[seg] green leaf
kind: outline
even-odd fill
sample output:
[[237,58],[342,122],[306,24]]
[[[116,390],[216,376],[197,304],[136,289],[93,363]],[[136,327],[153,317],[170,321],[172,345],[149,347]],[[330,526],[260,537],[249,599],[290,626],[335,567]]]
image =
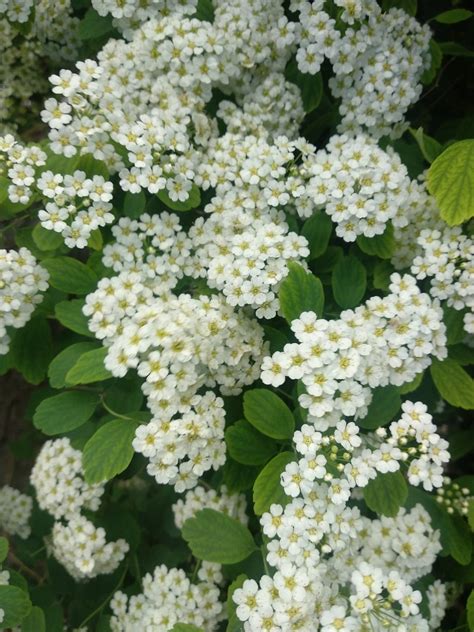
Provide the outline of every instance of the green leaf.
[[449,358],[453,360],[462,366],[474,364],[474,349],[464,344],[456,344],[448,347],[448,352]]
[[45,617],[42,609],[37,606],[33,606],[30,611],[27,617],[22,621],[21,628],[21,632],[45,632],[46,628]]
[[448,515],[448,528],[447,537],[449,538],[450,554],[457,562],[463,566],[469,564],[472,554],[472,541],[469,527],[465,519],[458,514]]
[[214,22],[214,8],[211,0],[198,0],[195,17],[203,21]]
[[2,204],[8,197],[8,187],[10,183],[9,179],[2,175],[0,175],[0,204]]
[[334,297],[338,305],[344,309],[352,308],[358,305],[361,301],[365,293],[367,284],[367,276],[365,267],[355,256],[346,256],[335,265],[332,275],[332,284]]
[[471,632],[474,630],[474,589],[472,589],[467,601],[466,608],[467,620],[469,628]]
[[404,477],[399,470],[398,472],[378,473],[375,479],[370,480],[368,484],[363,490],[364,499],[368,507],[379,515],[391,517],[396,516],[401,506],[403,506],[408,496],[408,488]]
[[144,211],[146,203],[146,196],[143,190],[135,194],[128,192],[124,195],[123,211],[125,215],[133,219],[138,219],[139,217]]
[[89,8],[84,17],[79,24],[78,33],[81,40],[97,39],[113,31],[113,26],[111,17],[109,15],[104,17],[98,14],[94,9]]
[[81,355],[73,366],[68,372],[66,376],[66,382],[73,385],[82,384],[87,384],[108,379],[113,375],[104,367],[104,361],[108,350],[104,347],[87,351]]
[[192,624],[182,623],[176,623],[172,629],[171,628],[171,632],[204,632],[202,628],[199,628]]
[[474,531],[474,500],[470,499],[468,506],[468,512],[467,516],[468,520],[468,523],[471,529],[471,531]]
[[12,628],[19,625],[30,612],[32,605],[27,593],[15,586],[5,585],[0,585],[0,607],[4,612],[4,617],[1,623],[2,625],[2,629]]
[[302,312],[309,311],[315,312],[318,316],[322,316],[324,305],[324,293],[321,281],[310,272],[308,272],[300,265],[291,261],[288,265],[289,272],[285,279],[281,283],[279,291],[280,308],[283,315],[287,321],[289,323],[298,318]]
[[88,318],[83,314],[82,309],[84,305],[84,301],[80,299],[74,299],[69,301],[62,301],[55,306],[55,315],[58,321],[65,327],[77,333],[85,336],[94,338],[94,334],[88,330]]
[[32,234],[33,239],[37,246],[43,251],[54,250],[64,243],[62,236],[54,231],[45,229],[39,222],[33,229]]
[[285,76],[287,80],[296,85],[300,90],[303,103],[303,107],[306,113],[310,113],[318,107],[321,101],[323,94],[323,83],[321,73],[314,75],[302,73],[299,69],[295,58],[292,58],[285,69]]
[[101,426],[87,442],[83,451],[83,464],[86,481],[91,484],[98,483],[109,480],[126,469],[130,463],[134,454],[132,443],[139,422],[121,419],[115,419]]
[[411,382],[407,382],[398,387],[399,394],[404,395],[410,393],[414,391],[421,385],[424,375],[424,371],[420,372]]
[[91,233],[87,243],[88,247],[92,249],[97,251],[101,251],[103,247],[103,239],[101,230],[98,228],[91,232]]
[[391,263],[385,260],[376,263],[373,270],[373,284],[374,288],[379,290],[388,291],[390,283],[390,275],[395,271]]
[[55,357],[49,366],[48,371],[49,382],[52,387],[57,389],[62,388],[67,385],[66,376],[68,372],[75,364],[81,355],[96,348],[99,344],[91,342],[79,342],[66,348]]
[[439,207],[441,216],[448,224],[452,226],[460,224],[474,216],[474,139],[467,139],[452,144],[437,157],[429,168],[427,182],[430,193],[434,196]]
[[33,318],[22,328],[16,331],[12,339],[10,354],[11,365],[18,370],[29,383],[37,385],[45,378],[48,366],[52,353],[52,342],[51,331],[47,321],[44,317],[38,316]]
[[382,259],[390,259],[393,255],[396,248],[396,244],[394,236],[393,226],[390,222],[382,235],[376,235],[371,238],[361,235],[357,238],[357,244],[363,252],[369,255],[378,257]]
[[310,253],[308,260],[312,260],[324,254],[328,246],[333,227],[332,222],[328,215],[320,211],[318,211],[304,223],[301,233],[307,240],[309,245]]
[[139,411],[143,402],[144,397],[141,388],[141,382],[137,379],[130,377],[131,378],[117,380],[116,384],[113,384],[105,391],[104,398],[105,403],[113,410],[119,413],[126,413]]
[[357,424],[363,428],[372,430],[384,425],[391,421],[399,411],[401,406],[401,398],[399,392],[396,387],[389,385],[388,386],[375,388],[372,393],[373,396],[368,408],[367,416],[362,419],[357,420]]
[[244,583],[248,578],[246,574],[239,574],[229,586],[227,592],[226,608],[227,612],[228,624],[226,628],[226,632],[241,632],[242,628],[242,624],[236,614],[236,605],[233,601],[232,596],[237,589],[242,587]]
[[223,469],[223,476],[224,482],[230,492],[233,493],[245,491],[251,489],[258,474],[260,468],[256,466],[244,466],[238,463],[229,456],[227,459]]
[[265,435],[274,439],[290,439],[293,434],[295,425],[294,416],[284,401],[271,391],[267,389],[254,389],[245,392],[243,400],[243,406],[245,418],[260,432]]
[[97,159],[91,154],[85,154],[80,157],[78,164],[78,168],[86,173],[87,177],[92,178],[97,175],[103,176],[106,181],[110,178],[109,171],[105,162]]
[[438,391],[443,399],[453,406],[469,410],[474,409],[474,381],[464,369],[453,360],[448,358],[447,360],[441,361],[434,359],[430,368],[431,377]]
[[6,558],[8,551],[9,546],[8,541],[5,537],[0,537],[0,563],[2,563]]
[[435,16],[434,19],[438,22],[444,24],[453,24],[467,20],[474,15],[472,11],[463,8],[454,9],[445,11]]
[[429,67],[424,71],[421,77],[421,80],[424,85],[429,85],[434,79],[441,65],[443,53],[440,47],[433,37],[431,37],[429,45],[429,50],[431,58],[431,63]]
[[466,335],[464,328],[464,313],[446,305],[443,308],[443,320],[447,329],[447,344],[450,345],[456,344],[462,342]]
[[472,51],[457,42],[449,41],[447,42],[441,42],[439,45],[442,54],[449,56],[470,58],[474,57],[474,51]]
[[178,201],[173,201],[169,196],[167,190],[163,189],[157,193],[158,198],[170,209],[180,212],[185,212],[197,208],[201,202],[201,197],[200,190],[194,183],[190,190],[188,199],[182,202]]
[[79,261],[70,257],[60,256],[62,257],[49,258],[42,261],[42,265],[47,269],[50,275],[49,283],[53,287],[67,293],[82,295],[92,292],[95,288],[98,280],[96,275],[92,269]]
[[221,512],[206,508],[197,512],[194,517],[185,521],[182,530],[182,535],[190,547],[193,555],[199,559],[225,564],[234,564],[247,558],[256,548],[252,535],[248,529],[238,521]]
[[296,460],[295,453],[287,451],[279,454],[272,459],[262,470],[255,481],[253,488],[253,492],[254,510],[257,515],[261,515],[268,510],[273,503],[284,505],[291,499],[285,494],[280,482],[281,476],[288,464]]
[[95,393],[80,391],[68,391],[52,397],[45,399],[40,403],[35,412],[33,418],[34,425],[41,430],[47,435],[52,435],[61,434],[77,428],[90,419],[99,401],[99,396]]
[[412,128],[408,129],[417,143],[423,156],[427,162],[431,164],[437,157],[442,151],[442,145],[437,141],[433,138],[424,133],[422,126],[416,130]]
[[225,438],[229,453],[234,460],[245,465],[260,465],[268,461],[277,451],[275,442],[259,432],[245,420],[239,420],[225,431]]

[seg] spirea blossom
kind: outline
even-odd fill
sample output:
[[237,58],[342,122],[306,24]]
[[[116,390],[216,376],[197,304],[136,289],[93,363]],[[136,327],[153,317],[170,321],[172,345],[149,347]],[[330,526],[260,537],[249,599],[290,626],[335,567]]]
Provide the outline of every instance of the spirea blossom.
[[42,447],[37,457],[31,473],[31,483],[35,489],[37,500],[40,508],[51,514],[55,519],[75,517],[81,509],[97,510],[105,487],[98,484],[91,485],[85,482],[82,464],[82,453],[72,447],[69,438],[60,438],[47,441]]
[[160,565],[156,567],[153,574],[147,573],[142,579],[143,593],[129,597],[119,590],[114,595],[111,602],[113,615],[111,621],[111,629],[115,632],[134,632],[149,628],[157,632],[169,632],[177,622],[191,624],[202,628],[209,632],[215,631],[224,606],[220,600],[219,589],[214,583],[207,582],[191,583],[183,570]]
[[93,523],[79,514],[70,517],[67,523],[55,522],[52,532],[51,545],[54,556],[65,568],[72,577],[77,580],[89,579],[101,574],[108,574],[113,572],[128,552],[129,546],[125,540],[121,539],[111,542],[106,542],[106,534],[104,529],[95,527]]
[[261,379],[266,384],[280,386],[287,378],[300,381],[303,393],[299,395],[299,403],[308,413],[308,418],[320,431],[334,425],[340,415],[363,417],[372,398],[371,389],[390,384],[401,385],[412,380],[431,363],[431,356],[443,359],[447,356],[445,327],[439,302],[420,291],[413,276],[392,274],[389,294],[383,298],[371,297],[365,304],[352,310],[344,310],[338,320],[318,319],[313,312],[304,312],[290,324],[298,342],[286,344],[282,350],[263,360]]
[[184,499],[179,499],[172,507],[176,526],[181,529],[184,523],[187,519],[193,517],[200,509],[209,508],[224,513],[244,524],[248,522],[246,498],[243,494],[232,494],[228,492],[227,487],[224,485],[217,491],[213,489],[206,489],[201,486],[197,486],[193,489],[186,492]]
[[30,251],[23,247],[17,251],[0,249],[0,355],[8,353],[10,338],[7,329],[12,328],[17,329],[23,327],[30,319],[36,307],[43,299],[42,293],[48,288],[49,274],[36,260]]
[[472,333],[470,325],[474,308],[474,241],[464,234],[460,227],[446,227],[442,230],[422,230],[417,242],[424,252],[413,260],[411,271],[418,279],[422,280],[426,278],[430,279],[430,294],[442,301],[446,301],[447,305],[457,310],[469,309],[465,316],[465,328],[468,333]]
[[29,525],[32,509],[32,501],[31,497],[8,485],[6,485],[0,488],[0,528],[8,534],[13,535],[17,535],[22,538],[28,538],[31,530]]

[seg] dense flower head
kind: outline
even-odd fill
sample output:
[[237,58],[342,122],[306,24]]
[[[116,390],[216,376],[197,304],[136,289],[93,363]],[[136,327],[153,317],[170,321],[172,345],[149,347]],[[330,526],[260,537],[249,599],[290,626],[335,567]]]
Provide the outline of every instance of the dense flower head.
[[385,151],[379,148],[376,141],[367,135],[358,135],[354,137],[347,135],[339,135],[331,138],[326,148],[319,151],[307,161],[305,166],[311,176],[306,188],[306,193],[317,207],[324,208],[336,225],[336,233],[346,241],[354,241],[359,234],[369,238],[383,233],[389,220],[396,224],[405,222],[401,212],[408,199],[409,178],[407,170],[396,153],[388,147]]
[[[439,532],[432,529],[429,515],[420,504],[408,511],[402,508],[395,518],[370,519],[361,516],[357,508],[337,508],[327,498],[327,485],[316,485],[311,494],[292,501],[284,508],[278,505],[272,505],[269,512],[262,516],[263,531],[272,539],[267,546],[267,563],[277,568],[273,575],[264,574],[258,583],[254,579],[247,580],[233,594],[237,616],[244,624],[245,632],[255,632],[265,629],[280,631],[296,630],[330,632],[341,630],[363,630],[368,623],[374,631],[385,629],[388,622],[397,622],[412,630],[429,628],[419,612],[421,593],[411,585],[430,570],[440,549]],[[441,597],[436,618],[444,611]]]
[[461,227],[446,227],[442,230],[435,230],[425,229],[420,232],[418,243],[422,250],[422,254],[414,258],[411,271],[418,279],[422,280],[426,278],[430,278],[430,295],[442,301],[446,301],[447,305],[457,310],[467,309],[464,320],[465,328],[468,333],[473,333],[472,322],[474,307],[474,241],[462,232]]
[[224,606],[220,600],[219,589],[215,584],[205,581],[195,584],[190,581],[183,570],[175,568],[169,568],[162,565],[156,567],[153,574],[147,573],[143,579],[143,593],[129,597],[120,591],[115,593],[111,602],[112,613],[111,628],[114,632],[137,632],[144,629],[152,628],[157,632],[169,632],[177,622],[186,623],[201,627],[207,631],[211,632],[215,630]]
[[218,511],[237,519],[243,524],[247,524],[248,521],[246,500],[244,494],[232,494],[228,492],[227,488],[224,484],[217,492],[215,489],[207,489],[201,486],[196,486],[194,489],[187,491],[183,499],[180,498],[172,507],[176,526],[181,529],[184,523],[187,519],[193,517],[200,509],[209,508]]
[[81,509],[97,510],[100,504],[101,497],[104,492],[104,486],[97,484],[91,485],[85,482],[82,464],[82,453],[72,447],[69,438],[60,438],[47,441],[42,447],[37,457],[31,473],[31,483],[35,489],[37,500],[40,508],[51,514],[55,519],[75,517]]
[[217,470],[226,460],[224,437],[225,419],[224,402],[211,391],[207,391],[203,396],[195,395],[189,398],[184,397],[177,405],[178,409],[174,414],[169,411],[160,409],[161,399],[151,406],[155,412],[152,421],[137,428],[132,446],[135,450],[148,458],[147,472],[160,484],[173,484],[177,492],[194,487],[205,472],[211,469]]
[[52,532],[51,543],[53,554],[59,563],[63,565],[70,575],[77,580],[89,579],[101,574],[108,574],[113,572],[125,556],[129,549],[128,543],[122,539],[111,542],[106,542],[106,534],[104,529],[95,527],[93,523],[83,516],[78,514],[70,517],[66,524],[55,522]]
[[43,197],[47,199],[44,209],[38,211],[38,218],[44,228],[61,234],[66,244],[69,248],[77,247],[82,248],[86,247],[94,231],[114,221],[111,202],[113,187],[111,182],[107,181],[100,175],[95,175],[91,178],[87,177],[85,172],[81,170],[75,170],[72,174],[63,176],[47,170],[42,172],[36,184]]
[[37,261],[30,251],[23,246],[19,251],[0,249],[0,355],[6,354],[9,348],[10,338],[7,328],[21,328],[29,321],[36,307],[44,299],[42,294],[48,287],[49,274]]
[[290,324],[298,342],[286,344],[283,350],[265,358],[262,364],[261,378],[264,383],[279,387],[288,378],[301,381],[300,405],[308,412],[308,418],[320,431],[336,424],[341,415],[363,417],[372,398],[371,388],[393,384],[399,386],[412,380],[431,363],[430,355],[442,359],[446,357],[446,337],[442,311],[438,301],[421,292],[412,276],[394,273],[391,277],[390,292],[385,298],[373,297],[360,307],[342,312],[338,320],[319,319],[313,312],[304,312]]
[[27,538],[30,534],[30,521],[33,503],[31,497],[8,485],[6,485],[0,488],[0,528],[7,533],[11,535],[17,535],[22,538]]
[[[41,585],[51,572],[47,557],[53,557],[79,586],[73,602],[64,594],[65,628],[84,632],[108,619],[112,632],[171,632],[177,623],[207,632],[233,628],[248,632],[424,632],[443,627],[452,595],[439,555],[469,564],[467,548],[451,542],[450,531],[461,535],[474,498],[468,477],[450,478],[447,421],[462,430],[452,443],[453,458],[464,456],[464,418],[453,407],[473,408],[464,392],[472,351],[467,334],[474,332],[474,246],[468,225],[451,227],[431,170],[420,173],[442,146],[419,130],[396,142],[408,129],[407,114],[443,55],[458,55],[451,41],[439,48],[428,27],[391,2],[363,0],[0,0],[0,216],[7,219],[0,259],[0,367],[20,371],[29,382],[46,384],[53,438],[42,444],[29,477],[40,510],[54,517],[51,533],[37,532],[32,499],[7,485],[0,489],[0,530],[13,537],[8,558]],[[49,387],[75,402],[90,396],[93,410],[78,410],[77,427],[66,433]],[[23,328],[33,316],[52,336],[31,344],[35,365],[24,370],[18,341],[30,343],[30,330],[17,332],[9,354],[11,328]],[[98,608],[82,584],[112,573],[113,590]],[[361,282],[337,273],[355,257]],[[28,130],[28,110],[39,118],[39,125]],[[0,586],[14,577],[0,568]],[[259,380],[271,388],[245,391]],[[20,560],[31,548],[31,570]],[[410,119],[424,125],[423,108]],[[33,426],[41,428],[41,416],[33,411]],[[34,314],[51,281],[44,305]],[[132,536],[114,540],[113,532]]]

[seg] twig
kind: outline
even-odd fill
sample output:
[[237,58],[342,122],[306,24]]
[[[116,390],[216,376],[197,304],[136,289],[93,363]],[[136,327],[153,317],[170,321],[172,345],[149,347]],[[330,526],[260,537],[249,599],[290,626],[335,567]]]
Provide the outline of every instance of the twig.
[[35,571],[29,567],[16,556],[11,549],[8,554],[8,562],[13,566],[17,567],[24,573],[28,575],[36,581],[40,586],[43,582],[44,578]]

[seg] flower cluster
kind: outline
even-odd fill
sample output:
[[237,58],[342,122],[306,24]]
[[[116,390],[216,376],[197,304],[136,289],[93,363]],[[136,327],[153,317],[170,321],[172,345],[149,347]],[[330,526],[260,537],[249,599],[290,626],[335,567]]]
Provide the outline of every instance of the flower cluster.
[[[373,137],[400,135],[406,127],[404,116],[408,108],[419,99],[422,90],[421,75],[431,64],[431,57],[429,53],[430,31],[427,25],[422,26],[413,18],[400,9],[394,9],[382,14],[375,1],[357,3],[369,17],[359,28],[348,28],[340,39],[332,61],[335,76],[329,80],[329,85],[334,96],[341,99],[340,112],[342,119],[340,127],[342,131],[356,131],[367,129]],[[356,3],[347,1],[343,3],[349,6]]]
[[61,438],[47,441],[42,447],[37,457],[31,473],[31,483],[35,489],[37,500],[40,508],[48,512],[57,520],[63,518],[68,519],[77,514],[83,509],[97,510],[104,490],[103,485],[91,485],[85,482],[82,464],[82,453],[72,447],[69,438]]
[[22,538],[27,538],[30,534],[30,521],[32,509],[32,499],[27,495],[22,493],[8,485],[4,485],[0,490],[0,528],[7,533],[11,535],[17,535]]
[[439,210],[434,197],[429,194],[423,174],[418,180],[411,180],[408,185],[406,198],[403,207],[399,212],[398,219],[393,226],[394,230],[395,248],[391,261],[397,270],[407,269],[412,265],[414,258],[423,254],[423,250],[418,241],[421,231],[428,229],[442,229],[446,226],[440,217]]
[[[339,630],[381,630],[395,623],[411,630],[432,629],[419,613],[420,592],[411,585],[430,570],[441,548],[438,532],[432,529],[429,515],[420,504],[409,511],[401,509],[395,518],[370,519],[361,516],[358,509],[332,505],[326,496],[327,486],[317,484],[310,493],[290,502],[284,509],[278,505],[272,505],[270,511],[262,517],[264,532],[271,540],[267,546],[267,562],[277,568],[272,576],[263,575],[259,582],[248,580],[233,595],[237,616],[244,624],[245,632],[265,630],[288,632],[292,630],[335,632]],[[442,616],[442,599],[437,599],[438,609],[434,616]]]
[[[54,67],[77,57],[79,42],[77,31],[79,20],[72,15],[72,8],[70,0],[0,0],[0,54],[2,61],[0,68],[0,134],[4,131],[14,130],[32,114],[38,112],[37,97],[47,92],[49,87],[48,82],[44,76],[45,63]],[[28,32],[25,36],[25,24],[28,23]]]
[[144,22],[149,19],[157,16],[162,17],[172,8],[173,11],[181,13],[184,15],[191,15],[196,12],[197,0],[174,0],[170,2],[166,0],[153,0],[147,3],[136,0],[92,0],[92,5],[97,12],[102,16],[110,14],[115,18],[114,23],[123,30],[133,24]]
[[27,248],[22,247],[18,251],[0,249],[0,355],[8,353],[10,339],[7,328],[21,328],[29,321],[36,307],[43,299],[42,292],[48,288],[48,282],[49,274],[37,261]]
[[333,434],[322,434],[306,423],[294,435],[295,449],[301,456],[300,460],[287,465],[281,479],[286,495],[293,497],[310,492],[316,481],[328,482],[327,494],[329,501],[335,505],[344,505],[349,499],[353,489],[365,487],[376,475],[399,471],[403,464],[409,481],[413,486],[422,485],[427,492],[443,485],[443,465],[449,461],[448,443],[440,437],[426,408],[421,402],[413,403],[407,400],[402,406],[403,414],[399,420],[390,424],[389,429],[379,428],[375,434],[359,435],[359,430],[355,423],[342,420],[337,423]]
[[122,539],[112,542],[106,542],[106,535],[104,529],[95,527],[92,522],[79,514],[70,517],[66,525],[56,521],[53,527],[51,542],[54,556],[65,568],[72,577],[77,580],[93,578],[100,574],[108,574],[113,572],[125,556],[129,549],[127,542]]
[[372,297],[363,306],[341,312],[340,319],[331,321],[320,319],[312,312],[305,312],[290,324],[298,342],[285,345],[284,349],[263,360],[261,378],[264,383],[278,387],[287,378],[301,380],[303,393],[298,398],[303,409],[308,411],[308,418],[320,431],[336,423],[343,416],[364,417],[372,397],[370,389],[391,384],[398,386],[410,381],[431,364],[430,355],[442,359],[447,356],[445,328],[439,303],[420,291],[413,276],[395,274],[391,275],[390,293],[384,297]]
[[[354,137],[343,135],[334,136],[330,139],[326,148],[320,150],[306,162],[305,166],[311,176],[306,188],[306,193],[317,208],[324,208],[326,212],[336,224],[336,233],[346,241],[354,241],[360,234],[370,238],[383,233],[389,220],[403,224],[407,222],[402,211],[408,199],[408,189],[410,182],[407,171],[400,158],[389,146],[386,151],[380,149],[375,140],[368,136],[360,134]],[[304,216],[312,213],[311,209],[302,209],[297,206],[298,212]]]
[[220,487],[218,492],[214,489],[206,489],[201,486],[197,486],[193,489],[186,492],[184,499],[179,499],[172,507],[176,526],[181,529],[185,521],[193,516],[202,509],[207,508],[213,509],[237,519],[241,523],[246,525],[248,521],[248,517],[246,513],[247,505],[244,494],[232,494],[228,492],[227,487],[224,485]]
[[447,300],[447,305],[457,310],[469,309],[464,318],[465,329],[469,333],[474,333],[474,241],[464,234],[460,227],[445,227],[444,230],[422,230],[418,239],[418,243],[424,252],[419,256],[415,257],[411,269],[412,274],[421,280],[430,278],[430,294],[443,301]]
[[111,606],[113,614],[111,621],[111,628],[113,632],[130,632],[140,629],[152,629],[156,632],[167,632],[173,628],[176,623],[185,623],[200,627],[208,632],[214,631],[223,611],[223,605],[219,599],[219,588],[210,582],[191,583],[183,570],[174,568],[169,569],[163,565],[155,568],[153,575],[147,573],[142,581],[143,590],[141,594],[129,597],[122,592],[116,592],[111,601]]
[[[160,219],[142,215],[142,223],[148,224],[150,234],[143,232],[140,237],[133,233],[133,223],[121,221],[114,231],[123,241],[105,249],[105,260],[123,270],[115,277],[101,279],[96,291],[88,296],[83,312],[90,317],[89,327],[109,348],[104,364],[116,377],[124,376],[129,369],[135,369],[145,381],[142,388],[153,416],[151,422],[137,429],[133,447],[151,460],[147,471],[161,483],[173,483],[179,492],[194,486],[201,475],[209,469],[219,467],[225,460],[223,401],[212,393],[198,394],[200,388],[218,386],[223,394],[237,394],[244,385],[252,383],[259,374],[261,360],[266,348],[263,342],[263,332],[257,322],[234,310],[219,296],[193,298],[188,294],[173,295],[169,290],[176,285],[186,253],[186,246],[177,233],[175,217],[164,214]],[[144,265],[135,265],[144,256],[144,248],[154,250],[153,245],[161,250],[163,254],[148,254]]]
[[91,178],[87,178],[85,171],[77,170],[69,175],[62,175],[48,170],[42,172],[36,184],[43,197],[49,200],[43,209],[37,213],[42,226],[46,229],[59,233],[64,239],[66,245],[70,248],[82,248],[86,247],[93,231],[114,221],[111,202],[113,190],[113,184],[100,175],[95,175]]
[[[210,469],[217,470],[226,460],[224,437],[225,419],[224,402],[211,391],[207,391],[203,396],[195,395],[179,404],[178,411],[173,415],[156,412],[152,421],[138,427],[132,444],[135,451],[148,458],[147,472],[160,484],[173,484],[178,492],[195,486],[202,475]],[[161,400],[157,402],[159,408]]]
[[439,504],[445,507],[447,512],[452,514],[456,511],[463,516],[467,516],[469,512],[469,506],[474,500],[474,495],[468,487],[461,486],[459,483],[452,481],[450,477],[446,476],[443,479],[443,486],[436,490],[438,494],[436,498]]
[[39,507],[51,514],[55,519],[51,536],[51,546],[53,555],[66,569],[72,577],[78,580],[92,578],[100,574],[111,573],[115,570],[129,549],[129,545],[123,540],[107,543],[104,529],[95,527],[93,523],[81,514],[82,510],[96,511],[99,507],[105,486],[97,484],[91,485],[84,480],[84,472],[82,466],[82,453],[72,447],[68,437],[47,441],[43,446],[32,469],[30,480],[35,490]]
[[8,134],[0,138],[0,173],[7,175],[9,184],[7,190],[9,200],[13,203],[27,204],[33,200],[34,191],[33,188],[36,178],[37,171],[46,164],[47,154],[35,145],[27,146],[17,141],[12,134]]

